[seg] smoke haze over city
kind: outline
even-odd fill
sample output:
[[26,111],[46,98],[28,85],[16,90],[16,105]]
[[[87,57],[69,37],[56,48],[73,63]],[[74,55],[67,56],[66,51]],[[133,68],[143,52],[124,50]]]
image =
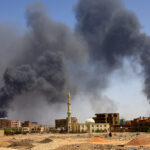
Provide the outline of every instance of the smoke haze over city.
[[[26,28],[20,33],[16,26],[4,23],[0,23],[0,91],[0,114],[2,117],[7,116],[14,119],[40,121],[42,123],[53,123],[51,120],[65,116],[67,94],[70,90],[72,98],[72,107],[75,115],[82,119],[95,113],[102,112],[116,112],[120,111],[118,103],[112,97],[108,96],[106,91],[110,88],[113,78],[116,74],[118,81],[123,82],[127,78],[135,79],[131,77],[133,74],[138,77],[142,85],[141,92],[147,100],[146,103],[143,99],[143,105],[147,105],[150,101],[150,37],[145,33],[141,31],[142,26],[138,18],[135,13],[127,9],[122,0],[79,0],[74,5],[73,9],[76,22],[73,28],[61,22],[55,20],[48,15],[47,8],[41,1],[32,2],[27,5],[25,10]],[[122,113],[123,118],[129,115]],[[123,104],[124,99],[122,94],[122,101],[119,102]],[[118,91],[119,96],[122,91]],[[150,112],[146,112],[148,116]]]

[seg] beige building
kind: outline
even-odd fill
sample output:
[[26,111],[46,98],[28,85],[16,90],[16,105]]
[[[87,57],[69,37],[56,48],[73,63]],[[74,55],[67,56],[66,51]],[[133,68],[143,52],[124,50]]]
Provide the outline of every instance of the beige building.
[[37,127],[21,127],[21,132],[24,133],[41,133],[45,132],[45,128],[41,126]]
[[31,131],[30,127],[21,127],[21,132],[24,133],[30,133]]
[[[67,129],[68,125],[68,117],[65,119],[59,119],[55,120],[55,128],[56,128],[59,129],[57,128],[63,129]],[[74,124],[78,123],[78,121],[76,117],[71,117],[71,123]]]
[[13,128],[17,128],[21,127],[21,122],[18,120],[10,120],[10,127]]
[[40,127],[34,127],[30,129],[31,131],[29,132],[34,133],[43,133],[45,130],[45,128],[43,127],[38,126]]
[[99,132],[109,132],[110,130],[110,125],[107,123],[95,123],[95,121],[91,118],[89,119],[84,123],[82,123],[72,124],[72,132],[75,133],[84,133],[88,132],[86,133]]

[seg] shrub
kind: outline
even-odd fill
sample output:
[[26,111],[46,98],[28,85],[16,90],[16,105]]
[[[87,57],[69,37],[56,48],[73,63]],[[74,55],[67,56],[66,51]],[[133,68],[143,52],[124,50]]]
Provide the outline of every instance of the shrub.
[[4,129],[4,134],[7,135],[13,135],[12,131],[10,131],[12,130],[6,127]]
[[16,128],[12,128],[12,132],[15,134],[21,134],[21,129]]
[[149,133],[150,133],[150,128],[146,131]]

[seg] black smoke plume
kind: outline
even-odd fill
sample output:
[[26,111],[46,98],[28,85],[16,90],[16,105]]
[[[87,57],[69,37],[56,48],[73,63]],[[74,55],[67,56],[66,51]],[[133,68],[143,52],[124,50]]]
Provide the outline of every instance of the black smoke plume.
[[[134,60],[140,63],[143,67],[143,72],[145,80],[145,86],[144,91],[149,98],[150,96],[149,90],[150,88],[150,71],[149,67],[150,61],[149,57],[150,53],[149,37],[141,33],[141,26],[135,14],[125,9],[125,8],[121,0],[79,0],[75,8],[75,13],[77,21],[74,32],[65,25],[57,22],[55,22],[46,15],[46,10],[40,2],[35,3],[27,6],[25,15],[27,22],[27,31],[25,31],[23,35],[10,36],[8,32],[2,32],[2,29],[0,25],[0,43],[2,43],[1,49],[5,49],[5,53],[10,55],[8,60],[7,59],[7,55],[1,55],[2,57],[6,56],[6,60],[2,59],[1,65],[6,61],[7,65],[3,66],[0,76],[2,85],[0,89],[0,109],[6,111],[11,107],[12,102],[15,101],[16,97],[20,96],[20,102],[24,101],[25,97],[21,99],[21,96],[25,95],[30,92],[31,100],[25,101],[32,104],[33,99],[32,93],[39,93],[36,95],[44,95],[45,99],[50,105],[56,103],[63,103],[66,99],[66,95],[69,89],[74,97],[75,96],[82,92],[91,97],[101,100],[101,94],[109,85],[108,79],[115,70],[119,69],[123,66],[124,58],[126,58],[132,61]],[[8,47],[5,43],[3,47],[3,37],[10,42]],[[109,100],[110,103],[113,107],[111,100]],[[92,98],[92,102],[94,105],[94,101]],[[102,103],[105,103],[104,98]],[[35,102],[38,103],[39,99]]]
[[150,38],[146,35],[141,32],[141,26],[135,14],[130,11],[126,10],[123,4],[120,0],[80,0],[77,5],[75,10],[77,19],[76,32],[81,35],[86,42],[87,40],[88,47],[88,51],[90,56],[90,62],[95,68],[95,74],[101,72],[97,77],[97,82],[100,77],[106,78],[106,82],[109,75],[115,70],[122,67],[124,59],[125,57],[131,61],[136,61],[143,66],[143,72],[145,80],[145,86],[144,91],[150,99],[150,71],[149,67],[150,61]]
[[[18,41],[18,43],[12,43],[15,44],[21,43],[21,45],[16,46],[16,48],[19,53],[15,59],[5,68],[3,75],[3,85],[0,90],[0,105],[1,109],[6,110],[10,107],[12,102],[17,95],[23,95],[26,93],[32,93],[36,92],[40,95],[45,95],[46,99],[49,104],[54,103],[63,103],[66,99],[66,94],[70,89],[74,93],[73,87],[70,83],[69,78],[69,72],[66,64],[76,61],[80,65],[80,61],[83,62],[80,57],[84,58],[85,54],[84,53],[85,50],[84,45],[74,34],[68,27],[63,24],[57,23],[48,18],[46,15],[45,9],[42,4],[38,2],[28,6],[26,10],[26,15],[28,30]],[[33,101],[34,97],[30,100]]]
[[0,118],[6,118],[7,116],[7,112],[5,111],[0,111]]

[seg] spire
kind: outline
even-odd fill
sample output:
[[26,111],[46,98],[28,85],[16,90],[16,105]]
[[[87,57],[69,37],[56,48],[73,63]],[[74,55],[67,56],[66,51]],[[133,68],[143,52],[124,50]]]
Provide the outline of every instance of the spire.
[[67,107],[68,105],[67,116],[68,116],[67,120],[68,128],[67,126],[68,130],[68,134],[71,130],[71,96],[70,92],[68,92],[67,99],[68,100]]
[[71,99],[71,95],[69,91],[68,93],[68,101],[72,100]]

